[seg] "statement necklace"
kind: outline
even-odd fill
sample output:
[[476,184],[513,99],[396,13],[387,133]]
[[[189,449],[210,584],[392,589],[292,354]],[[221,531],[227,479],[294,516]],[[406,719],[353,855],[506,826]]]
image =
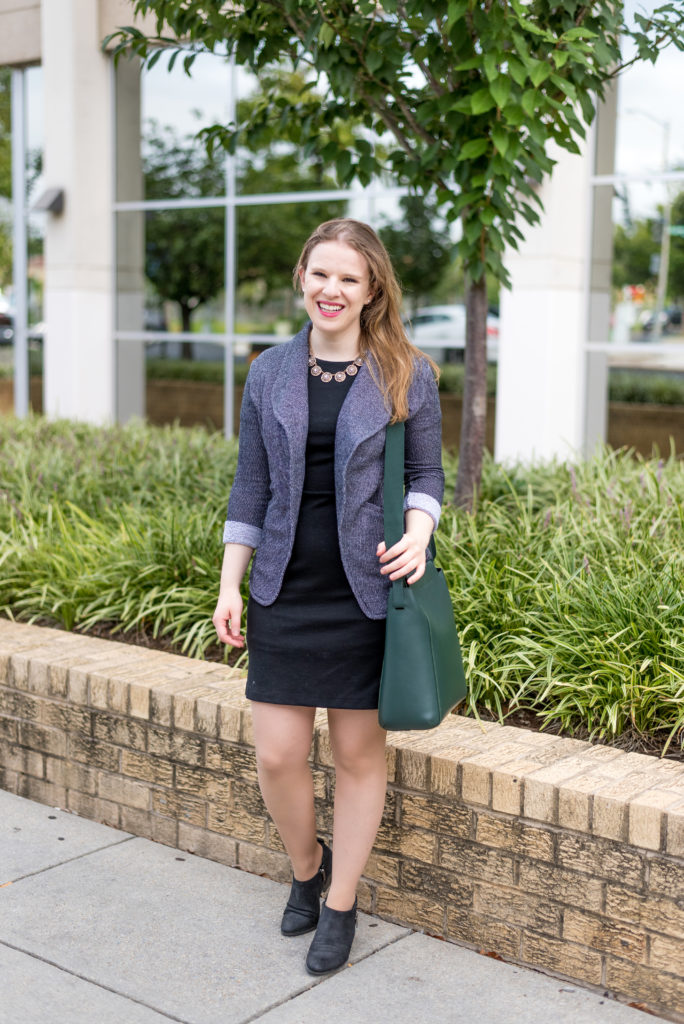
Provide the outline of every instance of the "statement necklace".
[[363,365],[363,360],[360,356],[355,359],[346,367],[344,371],[338,371],[334,374],[328,371],[324,371],[318,363],[315,356],[309,348],[309,355],[308,364],[310,368],[311,375],[318,377],[325,383],[329,382],[333,379],[338,382],[343,382],[347,376],[352,377],[358,373],[358,368]]

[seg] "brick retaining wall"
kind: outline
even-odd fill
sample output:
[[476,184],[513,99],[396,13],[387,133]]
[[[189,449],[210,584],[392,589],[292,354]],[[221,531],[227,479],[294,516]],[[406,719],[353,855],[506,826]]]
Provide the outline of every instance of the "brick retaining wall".
[[[388,744],[389,788],[382,824],[358,894],[361,908],[381,916],[587,985],[684,1022],[684,764],[458,716],[453,716],[430,733],[392,733]],[[283,881],[289,880],[288,861],[258,791],[249,710],[242,679],[220,665],[0,619],[0,787],[199,855]],[[333,776],[325,713],[318,711],[312,757],[320,832],[330,837]]]

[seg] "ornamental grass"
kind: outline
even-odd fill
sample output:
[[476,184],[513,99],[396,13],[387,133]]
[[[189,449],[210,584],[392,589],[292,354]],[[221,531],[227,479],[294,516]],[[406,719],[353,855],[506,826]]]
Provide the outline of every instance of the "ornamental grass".
[[[486,459],[479,505],[471,515],[446,504],[436,539],[439,558],[450,586],[469,682],[468,713],[499,718],[532,716],[535,726],[624,746],[643,739],[647,749],[679,754],[684,748],[684,468],[675,457],[647,460],[628,452],[603,449],[590,459],[505,469]],[[101,428],[37,418],[0,420],[0,613],[10,618],[161,643],[192,657],[226,658],[229,652],[218,649],[211,617],[215,605],[222,555],[221,530],[237,457],[237,444],[200,428],[148,427],[141,423]],[[446,454],[447,498],[453,491],[456,462]],[[246,653],[231,652],[231,663],[245,665]]]

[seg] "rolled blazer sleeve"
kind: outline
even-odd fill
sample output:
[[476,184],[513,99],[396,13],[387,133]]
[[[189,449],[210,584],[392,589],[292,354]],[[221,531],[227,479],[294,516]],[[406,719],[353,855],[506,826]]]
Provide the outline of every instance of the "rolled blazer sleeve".
[[233,542],[256,548],[261,538],[264,520],[270,496],[270,481],[267,455],[263,440],[258,406],[254,398],[253,388],[257,385],[256,361],[250,366],[244,390],[240,416],[238,463],[228,503],[226,520],[223,533],[223,543]]
[[421,392],[415,411],[405,422],[405,490],[404,509],[417,508],[431,515],[436,529],[439,522],[444,491],[444,474],[442,466],[442,448],[441,409],[437,385],[430,367],[426,361],[421,359],[416,377],[415,385]]

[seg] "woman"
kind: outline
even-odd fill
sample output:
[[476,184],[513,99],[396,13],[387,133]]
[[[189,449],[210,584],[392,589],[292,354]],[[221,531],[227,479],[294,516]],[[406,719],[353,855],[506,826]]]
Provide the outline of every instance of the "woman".
[[[283,935],[296,935],[316,929],[305,963],[310,974],[323,974],[347,963],[356,927],[356,888],[372,847],[384,807],[386,785],[385,732],[379,725],[377,712],[389,581],[406,576],[410,585],[423,576],[428,542],[439,519],[444,482],[441,460],[441,415],[433,363],[407,340],[400,318],[400,292],[386,251],[371,227],[350,218],[323,223],[307,241],[294,272],[311,322],[289,342],[266,350],[250,367],[241,410],[238,465],[228,505],[220,594],[213,619],[220,641],[242,648],[240,583],[255,548],[247,613],[249,661],[246,695],[251,700],[260,790],[293,865],[293,884],[281,924]],[[316,834],[313,783],[308,762],[316,707],[326,707],[336,775],[332,851]],[[386,425],[405,419],[406,512],[404,536],[387,551],[383,542],[383,462]],[[330,887],[321,911],[319,897]]]

